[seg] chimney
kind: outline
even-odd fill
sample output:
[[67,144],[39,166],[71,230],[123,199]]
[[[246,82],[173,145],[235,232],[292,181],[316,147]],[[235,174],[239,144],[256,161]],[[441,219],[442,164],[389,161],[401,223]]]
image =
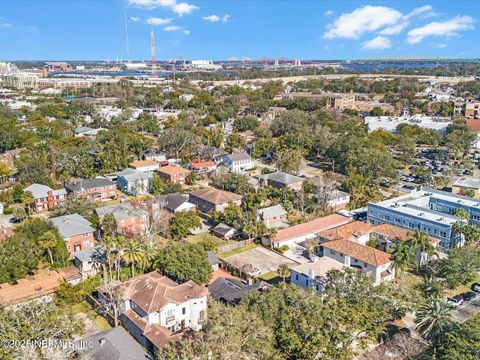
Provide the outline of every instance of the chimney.
[[105,338],[100,338],[98,341],[100,345],[104,345],[105,341]]
[[247,279],[247,285],[250,286],[253,284],[253,279],[249,277]]

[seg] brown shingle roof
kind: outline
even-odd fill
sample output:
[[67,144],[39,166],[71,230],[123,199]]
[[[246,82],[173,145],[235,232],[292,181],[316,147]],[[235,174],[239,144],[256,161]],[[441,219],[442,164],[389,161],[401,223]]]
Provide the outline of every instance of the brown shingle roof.
[[350,223],[343,225],[317,233],[317,236],[324,239],[328,241],[340,239],[354,240],[356,237],[371,233],[372,225],[367,224],[359,221],[355,221]]
[[227,203],[232,201],[241,200],[242,196],[232,192],[217,189],[209,187],[209,188],[202,189],[191,191],[189,194],[192,196],[196,197],[212,204],[217,204],[215,205]]
[[167,165],[167,166],[160,167],[160,168],[156,170],[158,173],[162,173],[170,175],[177,174],[185,174],[189,172],[190,171],[186,169],[178,166]]
[[390,263],[390,256],[389,254],[371,247],[360,244],[352,241],[346,240],[333,240],[320,245],[331,250],[339,252],[344,255],[349,256],[358,260],[374,266],[376,267]]
[[173,333],[167,328],[155,323],[149,323],[146,319],[139,316],[136,312],[131,309],[128,309],[122,314],[130,320],[136,327],[142,331],[146,338],[150,340],[158,349],[161,349],[171,341],[177,341],[181,339],[183,334],[181,333]]
[[272,240],[274,243],[286,240],[300,236],[318,232],[338,226],[345,224],[349,222],[348,218],[344,216],[336,214],[326,216],[301,224],[289,227],[278,231]]
[[134,161],[128,165],[131,167],[133,167],[135,168],[149,166],[155,165],[159,165],[159,163],[155,161],[151,160],[136,160],[138,161]]
[[190,299],[200,298],[207,295],[208,291],[204,286],[198,285],[192,281],[188,281],[182,284],[178,284],[167,277],[155,271],[133,278],[125,283],[117,286],[121,291],[123,300],[131,299],[141,308],[148,313],[161,310],[165,306],[170,303],[180,304]]
[[467,127],[472,131],[475,132],[480,132],[480,120],[476,119],[467,119],[466,122]]

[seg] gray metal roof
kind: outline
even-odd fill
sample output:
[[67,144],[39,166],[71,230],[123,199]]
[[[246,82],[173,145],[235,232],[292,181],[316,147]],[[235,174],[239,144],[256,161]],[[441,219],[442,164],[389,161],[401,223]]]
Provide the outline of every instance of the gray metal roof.
[[74,214],[72,214],[56,217],[50,219],[59,232],[62,237],[66,238],[78,235],[95,231],[90,222],[75,212]]
[[243,153],[239,153],[228,155],[225,157],[228,158],[233,162],[249,160],[251,160],[251,156],[245,152]]
[[304,179],[300,177],[283,172],[278,171],[268,174],[266,174],[259,177],[265,180],[272,180],[278,183],[285,184],[291,184],[304,181]]
[[127,203],[123,203],[121,204],[111,205],[98,208],[95,209],[95,211],[100,218],[106,215],[110,214],[118,221],[132,218],[133,217],[140,217],[148,215],[146,211],[141,209],[134,208],[131,204]]
[[51,188],[45,185],[37,184],[33,184],[22,190],[25,192],[29,191],[30,192],[31,192],[35,199],[42,198],[44,198],[48,196],[48,192],[53,190]]
[[219,258],[217,257],[213,251],[208,251],[207,253],[208,257],[208,261],[213,265],[219,264],[220,262]]
[[75,258],[76,258],[82,262],[85,262],[90,261],[94,259],[99,260],[103,260],[105,257],[105,251],[103,248],[99,247],[95,247],[89,249],[77,251],[75,253]]
[[261,209],[258,210],[259,215],[264,219],[266,219],[287,215],[287,213],[283,208],[281,205],[275,205],[273,206]]
[[67,184],[65,187],[68,191],[77,192],[90,189],[95,188],[114,185],[115,184],[111,181],[105,178],[94,178],[96,179],[88,180],[84,179],[80,181],[73,183]]
[[182,205],[187,202],[189,198],[188,194],[174,193],[170,194],[164,195],[156,197],[156,202],[160,203],[167,209],[171,211],[175,211],[177,209]]
[[85,348],[80,348],[80,342],[75,343],[78,352],[89,355],[93,360],[149,360],[154,359],[147,352],[122,326],[118,326],[109,330],[102,332],[86,338],[82,339],[83,343],[87,342],[88,346]]
[[149,173],[136,170],[131,168],[128,168],[124,170],[118,173],[117,172],[117,177],[124,177],[126,181],[130,182],[134,182],[136,181],[149,179],[152,176]]

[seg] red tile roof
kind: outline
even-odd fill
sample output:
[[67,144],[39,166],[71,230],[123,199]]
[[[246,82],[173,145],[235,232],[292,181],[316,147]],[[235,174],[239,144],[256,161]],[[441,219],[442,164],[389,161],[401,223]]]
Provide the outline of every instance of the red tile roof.
[[387,253],[368,246],[357,243],[352,241],[346,240],[333,240],[320,245],[331,250],[336,251],[350,257],[366,263],[376,267],[390,263],[390,255]]
[[216,165],[214,161],[192,161],[191,164],[192,167],[195,168],[199,169],[204,168],[217,166]]
[[[392,240],[403,241],[408,241],[415,233],[412,231],[396,226],[388,224],[381,224],[373,227],[370,233],[378,234]],[[439,242],[439,240],[429,236],[429,241],[431,244],[435,244]]]
[[474,119],[467,119],[466,122],[467,127],[472,131],[475,132],[480,132],[480,120]]
[[282,241],[301,236],[316,233],[335,227],[348,223],[349,219],[346,217],[338,214],[334,214],[323,217],[301,224],[289,227],[278,231],[272,240],[273,243],[281,242]]
[[359,221],[355,221],[350,223],[326,230],[318,233],[317,236],[328,241],[340,239],[354,240],[355,237],[361,236],[370,233],[372,229],[372,225]]

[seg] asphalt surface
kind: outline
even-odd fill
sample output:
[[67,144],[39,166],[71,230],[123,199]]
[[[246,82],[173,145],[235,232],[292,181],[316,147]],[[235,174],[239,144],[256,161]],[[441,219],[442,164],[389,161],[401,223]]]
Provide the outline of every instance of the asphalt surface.
[[480,297],[477,293],[477,295],[476,299],[464,303],[453,311],[453,313],[454,317],[457,322],[462,323],[470,319],[478,313],[480,312]]

